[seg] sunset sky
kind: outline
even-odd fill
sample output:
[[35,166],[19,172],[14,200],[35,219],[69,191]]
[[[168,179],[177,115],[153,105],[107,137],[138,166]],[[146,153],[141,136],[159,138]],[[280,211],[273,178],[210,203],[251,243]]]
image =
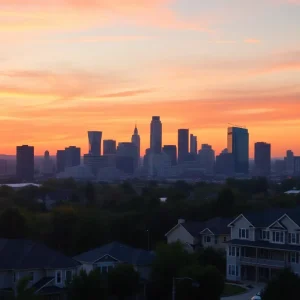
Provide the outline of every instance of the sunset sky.
[[286,149],[292,149],[296,155],[300,155],[300,0],[0,0],[0,134],[1,140],[0,153],[14,154],[16,145],[26,144],[35,145],[35,154],[41,154],[48,149],[53,156],[57,150],[70,145],[80,146],[83,154],[87,152],[87,130],[102,130],[104,139],[114,138],[119,142],[130,140],[136,122],[141,136],[142,152],[149,147],[151,115],[160,115],[163,123],[163,144],[177,144],[177,128],[189,128],[190,132],[198,136],[198,144],[207,143],[212,145],[217,154],[226,147],[226,135],[228,123],[247,126],[250,133],[250,154],[253,155],[254,142],[263,141],[272,143],[272,153],[274,157],[284,156]]

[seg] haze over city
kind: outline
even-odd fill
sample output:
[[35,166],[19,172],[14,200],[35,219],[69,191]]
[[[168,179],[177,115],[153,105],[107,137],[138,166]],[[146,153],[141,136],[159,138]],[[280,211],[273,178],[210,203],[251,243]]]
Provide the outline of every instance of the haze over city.
[[300,25],[300,2],[296,0],[254,0],[250,1],[230,0],[190,1],[176,0],[123,0],[97,1],[93,0],[47,1],[0,0],[1,48],[0,100],[2,105],[0,119],[1,153],[14,154],[16,145],[28,144],[35,146],[35,155],[43,154],[46,149],[53,153],[66,145],[76,145],[82,148],[82,153],[87,153],[86,131],[91,130],[102,130],[104,139],[113,138],[120,142],[129,140],[136,122],[141,136],[141,155],[149,145],[149,121],[152,115],[160,115],[163,122],[163,144],[175,144],[177,140],[177,128],[189,128],[198,138],[198,143],[212,144],[217,154],[226,147],[226,131],[229,123],[248,127],[250,134],[250,157],[253,157],[253,144],[261,140],[272,144],[272,157],[284,157],[286,149],[293,149],[295,153],[300,152],[300,145],[295,137],[299,131],[300,49],[299,31]]

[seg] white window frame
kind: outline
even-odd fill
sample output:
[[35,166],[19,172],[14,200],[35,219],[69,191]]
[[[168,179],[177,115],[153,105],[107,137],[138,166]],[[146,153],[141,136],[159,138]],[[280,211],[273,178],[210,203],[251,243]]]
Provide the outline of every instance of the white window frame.
[[[55,275],[55,283],[59,285],[60,283],[61,285],[63,281],[62,276],[62,270],[56,270]],[[58,280],[58,274],[60,274],[60,282],[58,282],[57,278]]]
[[[297,233],[291,232],[293,233],[288,233],[288,237],[290,245],[291,244],[295,244],[295,245],[299,244],[299,238],[300,240],[299,233]],[[298,243],[297,241],[298,239]]]
[[[285,242],[285,232],[281,231],[273,231],[272,234],[272,242],[278,244],[284,244]],[[279,238],[278,240],[276,239],[277,235],[278,233]],[[282,242],[281,239],[281,235],[282,237]],[[274,238],[275,236],[275,240]]]
[[[204,243],[209,244],[207,243],[211,243],[212,239],[212,237],[208,235],[205,235],[204,238]],[[209,238],[209,242],[208,240]]]
[[228,255],[228,256],[235,257],[240,257],[240,248],[235,246],[229,246]]
[[235,265],[229,264],[228,267],[228,275],[233,276],[237,276],[238,278],[239,274],[239,270],[237,265]]
[[249,239],[249,229],[245,228],[239,228],[239,239]]

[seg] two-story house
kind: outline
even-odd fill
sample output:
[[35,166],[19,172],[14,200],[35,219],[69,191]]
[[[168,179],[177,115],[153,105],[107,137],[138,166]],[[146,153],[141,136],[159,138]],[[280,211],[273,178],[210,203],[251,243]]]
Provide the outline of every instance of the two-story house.
[[146,250],[133,248],[127,245],[122,244],[118,242],[112,242],[112,243],[104,245],[100,247],[81,254],[74,257],[74,261],[75,260],[81,263],[82,267],[80,267],[88,273],[93,270],[99,268],[102,273],[107,273],[111,271],[116,265],[121,264],[129,264],[133,266],[140,274],[141,279],[148,280],[150,275],[151,267],[152,262],[155,256],[153,252],[147,251]]
[[4,298],[16,294],[16,290],[19,280],[24,277],[30,278],[28,288],[33,287],[35,292],[45,298],[63,299],[65,295],[65,285],[66,281],[71,280],[73,275],[77,273],[80,263],[64,255],[45,246],[45,245],[28,240],[18,239],[0,239],[0,297]]
[[199,247],[212,247],[218,249],[223,249],[225,250],[227,246],[226,242],[230,239],[230,229],[227,224],[232,221],[232,218],[222,218],[218,217],[202,222],[186,221],[183,219],[179,219],[177,224],[170,230],[165,234],[168,243],[178,242],[178,241],[185,245],[185,248],[189,251],[193,251]]
[[241,214],[227,225],[231,231],[231,238],[228,243],[227,252],[227,279],[235,281],[267,281],[277,274],[279,270],[289,266],[295,273],[300,273],[300,263],[299,259],[300,249],[300,207],[292,209],[273,209],[257,213]]

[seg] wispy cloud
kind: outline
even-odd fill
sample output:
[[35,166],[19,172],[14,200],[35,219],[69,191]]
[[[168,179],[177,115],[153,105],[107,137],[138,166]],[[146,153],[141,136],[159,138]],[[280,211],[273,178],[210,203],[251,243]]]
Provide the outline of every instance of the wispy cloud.
[[261,43],[261,40],[252,38],[248,38],[244,40],[244,43],[251,44],[257,44]]

